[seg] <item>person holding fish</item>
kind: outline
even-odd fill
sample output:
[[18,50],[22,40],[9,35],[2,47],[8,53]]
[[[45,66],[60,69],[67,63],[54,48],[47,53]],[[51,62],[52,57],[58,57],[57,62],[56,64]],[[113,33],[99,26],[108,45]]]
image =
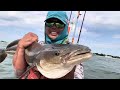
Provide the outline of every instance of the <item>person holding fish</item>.
[[[47,14],[47,16],[45,22],[45,44],[69,44],[68,35],[68,17],[66,13],[67,12],[61,11],[49,11]],[[25,48],[29,46],[35,42],[38,42],[38,36],[35,34],[31,32],[30,32],[26,34],[18,43],[17,49],[13,59],[13,65],[15,70],[16,76],[20,78],[21,79],[50,79],[46,77],[40,73],[36,67],[34,67],[30,68],[25,59]],[[59,78],[60,79],[83,79],[84,77],[83,69],[83,65],[81,64],[77,65],[68,73],[68,74],[63,77]]]

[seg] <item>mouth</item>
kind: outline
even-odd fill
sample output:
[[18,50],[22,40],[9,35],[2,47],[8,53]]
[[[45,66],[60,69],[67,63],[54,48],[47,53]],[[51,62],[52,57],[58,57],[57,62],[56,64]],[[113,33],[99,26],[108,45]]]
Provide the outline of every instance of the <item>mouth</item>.
[[[77,64],[78,62],[78,64],[83,62],[87,60],[92,57],[92,53],[88,51],[89,52],[83,52],[81,53],[77,51],[73,51],[75,52],[72,52],[63,56],[61,56],[61,58],[62,64],[66,65],[72,65],[73,63]],[[63,57],[65,58],[62,58]],[[68,64],[66,64],[66,63],[67,63]]]
[[53,31],[50,33],[52,36],[57,36],[58,35],[57,32]]
[[85,53],[77,54],[71,57],[70,60],[80,58],[87,58],[91,57],[92,53],[89,52]]
[[92,53],[88,52],[89,53],[84,53],[75,55],[68,60],[67,63],[69,65],[74,65],[79,64],[88,60],[92,57]]

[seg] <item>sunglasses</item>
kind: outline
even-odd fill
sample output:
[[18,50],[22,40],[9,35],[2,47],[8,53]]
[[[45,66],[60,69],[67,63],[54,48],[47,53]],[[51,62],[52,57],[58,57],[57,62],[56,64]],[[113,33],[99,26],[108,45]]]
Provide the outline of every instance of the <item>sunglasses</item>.
[[45,25],[48,27],[53,27],[54,25],[58,28],[64,28],[65,24],[64,26],[64,23],[54,22],[45,22]]

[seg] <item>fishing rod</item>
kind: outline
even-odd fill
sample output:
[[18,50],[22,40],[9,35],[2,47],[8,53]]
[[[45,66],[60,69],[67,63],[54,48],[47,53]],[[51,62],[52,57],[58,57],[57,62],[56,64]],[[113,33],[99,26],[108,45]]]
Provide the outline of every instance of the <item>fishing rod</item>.
[[70,22],[72,14],[72,12],[71,10],[69,21]]
[[79,34],[78,38],[77,43],[79,43],[81,33],[83,25],[84,19],[85,19],[86,11],[85,11],[82,22]]
[[76,29],[78,20],[80,15],[81,15],[80,12],[81,11],[78,11],[78,15],[76,21],[75,27],[72,39],[72,44],[74,41],[74,40]]
[[72,11],[71,11],[68,23],[68,33],[70,33],[70,25],[69,27],[71,18],[72,14]]

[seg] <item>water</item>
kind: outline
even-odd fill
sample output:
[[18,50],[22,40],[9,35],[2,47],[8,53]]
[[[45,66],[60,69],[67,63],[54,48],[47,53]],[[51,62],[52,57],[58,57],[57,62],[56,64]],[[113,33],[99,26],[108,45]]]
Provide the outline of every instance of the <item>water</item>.
[[[93,55],[93,57],[89,60],[83,63],[84,67],[84,71],[85,79],[120,79],[120,59],[108,58],[106,57]],[[14,72],[13,66],[12,64],[12,60],[13,56],[12,55],[8,55],[8,56],[4,62],[0,63],[0,79],[16,79]],[[0,42],[0,48],[5,48],[7,44],[7,43],[4,42]]]
[[120,79],[120,59],[108,58],[106,57],[93,55],[93,57],[88,61],[83,63],[84,67],[84,72],[86,80],[87,79]]
[[[14,79],[15,77],[13,69],[12,60],[13,56],[12,55],[8,55],[5,60],[1,63],[0,64],[0,79]],[[8,43],[6,42],[0,42],[0,49],[5,49]]]

